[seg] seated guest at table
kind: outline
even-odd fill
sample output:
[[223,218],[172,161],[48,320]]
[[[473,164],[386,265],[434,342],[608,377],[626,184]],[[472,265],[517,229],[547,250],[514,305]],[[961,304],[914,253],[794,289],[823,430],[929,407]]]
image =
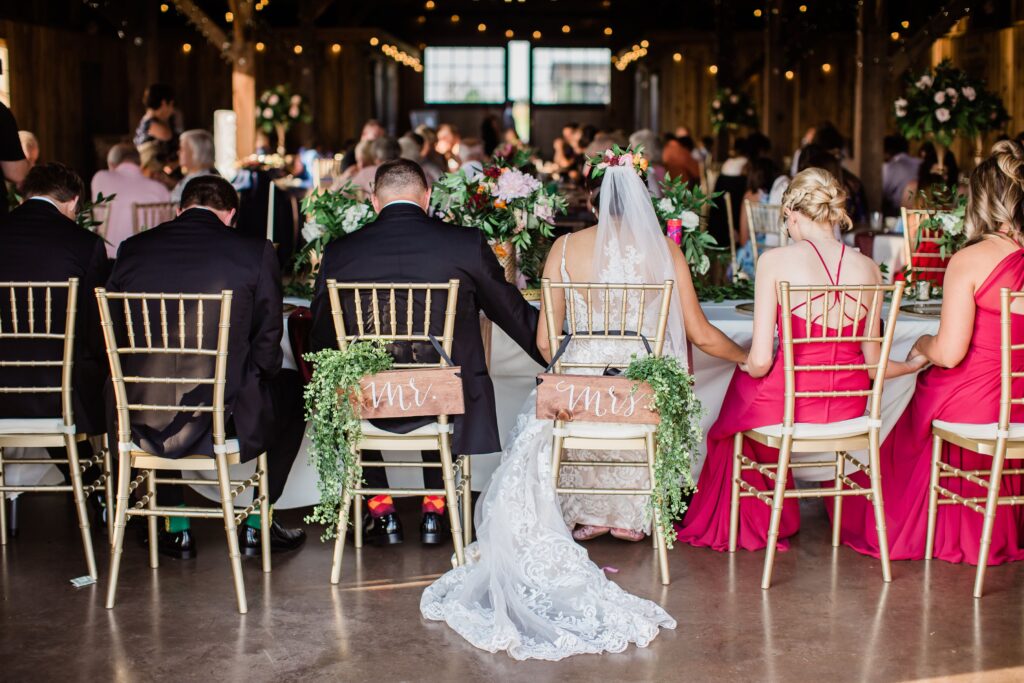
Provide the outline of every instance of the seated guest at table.
[[902,205],[911,208],[926,208],[926,203],[920,195],[921,191],[929,195],[936,190],[957,189],[959,182],[959,170],[955,156],[951,151],[945,150],[942,167],[938,163],[938,156],[935,146],[929,142],[925,142],[919,150],[920,161],[917,166],[917,173],[907,184],[904,195],[904,201]]
[[219,175],[214,167],[215,159],[214,141],[212,136],[208,131],[200,129],[192,129],[181,134],[179,157],[181,169],[185,174],[171,192],[171,201],[180,204],[183,190],[191,180],[197,177],[209,175]]
[[[707,455],[690,508],[678,530],[680,541],[721,551],[728,550],[730,498],[734,437],[738,432],[782,422],[784,398],[783,364],[776,358],[777,325],[781,325],[777,286],[782,280],[801,285],[874,285],[882,282],[878,267],[870,259],[848,248],[832,234],[834,224],[851,225],[845,210],[845,192],[834,177],[821,169],[808,169],[795,176],[781,202],[792,244],[766,252],[758,261],[757,270],[752,345],[745,364],[735,372],[714,425],[707,436]],[[846,398],[800,398],[796,404],[796,421],[807,423],[833,422],[864,416],[866,397]],[[752,551],[766,546],[771,508],[755,498],[743,498],[740,503],[738,546]],[[803,390],[866,389],[871,381],[867,371],[856,370],[817,374]],[[879,344],[842,343],[831,352],[836,363],[859,364],[876,362],[880,352]],[[791,498],[785,501],[779,539],[785,539],[797,532],[799,525],[799,501]],[[744,453],[757,462],[776,462],[779,451],[746,441]],[[772,491],[775,482],[755,471],[746,471],[743,478],[761,491]],[[924,362],[906,363],[890,361],[886,376],[897,376],[921,367]],[[797,365],[803,357],[822,353],[822,349],[797,346]],[[803,336],[806,320],[794,314],[794,336]]]
[[666,173],[673,178],[681,177],[684,182],[700,182],[700,165],[694,152],[695,148],[693,140],[689,136],[679,137],[667,136],[662,152],[662,161]]
[[367,195],[371,194],[376,171],[381,164],[398,159],[401,155],[401,149],[396,139],[388,136],[375,139],[370,145],[370,149],[373,159],[372,164],[363,167],[352,179],[352,183]]
[[466,138],[461,140],[459,147],[458,159],[460,168],[465,174],[468,179],[473,179],[481,177],[483,170],[483,166],[488,158],[484,144],[480,139],[472,138]]
[[16,187],[23,181],[30,168],[29,163],[26,159],[18,133],[17,123],[9,108],[0,101],[0,216],[6,214],[9,208],[8,191],[5,183],[10,183]]
[[[375,140],[386,135],[386,131],[380,122],[375,119],[370,119],[363,126],[360,137],[359,142],[364,142],[371,143]],[[343,157],[341,166],[344,171],[356,165],[359,159],[356,153],[357,152],[356,145],[351,145]]]
[[[302,414],[301,384],[297,372],[282,370],[282,295],[278,259],[270,241],[240,235],[231,227],[240,203],[236,191],[224,178],[200,175],[185,186],[177,218],[123,241],[106,288],[116,292],[163,292],[218,293],[225,288],[233,291],[225,408],[245,462],[267,451],[269,495],[271,506],[279,499],[302,439],[305,423]],[[213,454],[211,414],[201,412],[188,419],[166,413],[135,414],[145,422],[132,424],[133,437],[143,448],[168,458]],[[197,547],[187,518],[166,518],[159,535],[159,552],[175,557],[194,557]],[[126,373],[142,376],[174,376],[177,357],[138,356],[122,359]],[[306,538],[301,529],[286,529],[273,519],[271,526],[272,550],[296,549]],[[250,515],[239,531],[241,548],[246,555],[260,555],[259,515]],[[180,391],[148,384],[139,386],[142,403],[175,403]],[[160,487],[158,497],[161,505],[183,505],[184,490],[181,486]],[[207,317],[205,335],[208,340],[216,337],[217,316]],[[116,422],[111,403],[109,423],[114,430]],[[179,389],[193,394],[209,388]],[[116,431],[108,437],[116,444]]]
[[133,142],[139,149],[144,160],[150,166],[153,173],[162,173],[163,166],[175,163],[178,150],[178,135],[180,131],[175,121],[175,93],[170,86],[158,82],[149,86],[145,91],[143,101],[146,110],[136,130]]
[[346,185],[351,183],[356,175],[364,169],[374,164],[373,147],[374,141],[364,140],[355,144],[353,152],[355,163],[343,170],[331,187],[331,191],[337,191],[341,189]]
[[440,170],[439,177],[449,170],[444,156],[437,152],[436,147],[438,140],[437,131],[424,123],[416,127],[415,132],[423,138],[424,142],[424,148],[422,154],[426,164],[431,164]]
[[399,143],[403,150],[402,157],[417,162],[423,170],[429,185],[433,185],[444,173],[441,167],[435,162],[430,154],[433,145],[418,133],[410,131],[400,139]]
[[35,135],[31,131],[21,130],[18,133],[19,137],[25,157],[28,162],[30,168],[39,163],[40,155],[40,149],[38,141]]
[[[820,150],[815,160],[804,159],[802,153],[799,165],[800,170],[811,167],[823,167],[839,180],[845,191],[847,198],[846,211],[854,223],[860,223],[867,220],[867,201],[863,181],[841,163],[845,157],[846,141],[836,128],[830,124],[818,125],[812,144]],[[825,163],[820,151],[834,159],[835,166]]]
[[[744,202],[748,201],[759,204],[766,204],[769,200],[769,196],[778,174],[777,168],[771,159],[763,157],[749,162],[747,166],[747,190],[743,197]],[[740,211],[739,222],[739,234],[737,240],[737,263],[740,269],[751,278],[755,276],[754,269],[753,248],[751,242],[751,233],[746,209]],[[759,247],[765,244],[765,235],[760,235]]]
[[882,170],[883,196],[883,216],[899,216],[901,207],[908,206],[908,186],[917,179],[922,160],[909,155],[909,146],[906,138],[900,135],[890,135],[885,137],[883,143],[885,160]]
[[[312,341],[314,350],[337,347],[336,337],[325,283],[329,278],[344,282],[446,282],[453,277],[460,280],[452,360],[462,367],[466,414],[453,417],[452,451],[457,454],[493,453],[501,450],[492,381],[488,375],[480,329],[481,310],[539,364],[543,362],[534,342],[539,312],[525,301],[516,287],[506,282],[503,272],[481,231],[446,224],[426,215],[430,193],[423,172],[416,163],[401,159],[382,164],[377,170],[374,186],[373,204],[379,215],[376,221],[326,247],[319,273],[312,305],[313,322]],[[377,543],[396,544],[402,541],[402,527],[389,496],[377,496],[368,500],[367,541]],[[443,525],[444,497],[428,497],[423,500],[421,536],[424,543],[444,543]],[[365,468],[366,485],[373,488],[387,488],[385,468]],[[418,419],[397,425],[390,421],[377,426],[404,434],[430,421]],[[443,489],[440,467],[423,471],[427,488]],[[364,460],[380,459],[379,452],[363,451]],[[438,452],[423,453],[426,460],[439,461]],[[434,319],[441,320],[443,309],[434,312]],[[433,299],[437,306],[443,296]]]
[[[73,416],[79,433],[99,435],[106,431],[103,407],[103,387],[108,368],[93,289],[106,281],[108,266],[103,239],[75,223],[76,207],[83,192],[83,182],[74,171],[61,164],[49,163],[32,167],[22,185],[26,200],[9,214],[0,218],[0,281],[65,281],[72,277],[79,278],[73,373]],[[61,413],[60,395],[50,393],[29,395],[0,393],[0,417],[59,417]],[[47,349],[45,340],[6,340],[1,347],[4,360],[50,360],[60,357],[60,347]],[[0,372],[0,386],[59,384],[59,375],[44,368],[2,368]],[[65,299],[58,294],[53,304],[54,324],[63,326]],[[78,446],[80,457],[91,457],[91,451],[87,441]],[[64,448],[50,449],[53,458],[67,458]],[[37,326],[42,322],[44,313],[41,309],[37,314]]]
[[134,233],[134,213],[133,204],[170,202],[170,193],[162,183],[145,177],[142,172],[140,155],[136,147],[128,143],[120,143],[111,148],[107,156],[108,170],[97,171],[92,180],[91,187],[95,199],[101,194],[105,196],[116,195],[109,205],[105,227],[106,250],[109,258],[113,259],[121,242]]
[[458,156],[461,137],[458,127],[453,124],[447,123],[442,123],[437,130],[437,140],[435,148],[436,152],[445,158],[445,165],[448,170],[456,170],[458,167]]
[[[918,376],[912,400],[881,447],[881,474],[891,559],[923,559],[925,548],[932,447],[932,424],[935,419],[963,423],[995,424],[998,420],[1000,387],[1000,289],[1024,290],[1024,146],[1005,140],[994,145],[992,154],[970,174],[967,214],[969,245],[950,259],[943,290],[942,311],[938,334],[922,336],[910,351],[933,365]],[[977,564],[984,516],[959,505],[939,506],[935,536],[935,556],[946,561]],[[996,513],[988,565],[1024,559],[1024,508],[1000,505]],[[873,510],[852,498],[843,503],[842,541],[859,552],[878,557]],[[966,470],[991,468],[992,458],[945,443],[943,460]],[[944,485],[965,498],[985,498],[988,489],[961,479]],[[1004,476],[1001,495],[1022,495],[1021,476]],[[1016,313],[1012,333],[1016,341],[1024,331],[1024,316]],[[1011,422],[1024,422],[1024,409],[1013,405]],[[1014,355],[1014,373],[1024,370],[1021,356]],[[1014,379],[1014,396],[1021,393],[1020,379]],[[856,473],[851,478],[864,484]]]

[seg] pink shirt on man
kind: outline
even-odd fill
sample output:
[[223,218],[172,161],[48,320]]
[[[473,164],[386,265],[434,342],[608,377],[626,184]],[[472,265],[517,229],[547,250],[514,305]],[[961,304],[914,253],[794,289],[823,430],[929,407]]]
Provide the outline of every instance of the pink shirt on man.
[[171,202],[170,193],[164,185],[143,175],[139,166],[129,162],[123,162],[113,169],[98,171],[92,179],[91,188],[94,199],[100,192],[105,196],[116,194],[115,199],[110,203],[105,232],[107,256],[115,259],[119,244],[133,234],[133,204]]

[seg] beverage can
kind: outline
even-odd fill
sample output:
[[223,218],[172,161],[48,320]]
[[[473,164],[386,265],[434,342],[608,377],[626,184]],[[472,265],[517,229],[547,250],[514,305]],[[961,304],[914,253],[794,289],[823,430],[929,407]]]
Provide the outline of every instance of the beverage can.
[[677,245],[681,245],[682,229],[682,219],[669,219],[666,223],[668,237],[674,241]]

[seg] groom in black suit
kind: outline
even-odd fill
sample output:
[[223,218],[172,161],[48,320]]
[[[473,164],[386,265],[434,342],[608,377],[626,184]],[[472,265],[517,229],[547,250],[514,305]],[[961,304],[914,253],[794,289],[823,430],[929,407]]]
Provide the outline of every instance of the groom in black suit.
[[[314,351],[337,346],[325,281],[400,283],[443,283],[453,278],[460,280],[452,356],[455,365],[461,366],[466,414],[454,417],[453,450],[454,455],[490,453],[501,451],[493,385],[487,371],[485,351],[480,330],[481,310],[539,363],[544,363],[534,343],[539,313],[525,301],[516,287],[508,283],[483,233],[477,230],[448,224],[426,215],[431,192],[421,167],[414,162],[400,159],[382,164],[376,172],[372,201],[379,218],[359,231],[330,244],[325,251],[315,289],[312,311],[314,321],[312,339]],[[376,496],[367,502],[371,518],[367,527],[367,541],[379,543],[400,543],[403,531],[389,496]],[[443,543],[444,497],[426,497],[423,502],[422,541],[426,543]],[[366,468],[363,475],[369,487],[387,487],[384,468]],[[404,434],[425,423],[410,420],[403,423],[390,422],[380,428]],[[424,469],[425,486],[438,489],[443,487],[440,468]],[[436,356],[428,344],[398,351],[411,357]],[[432,320],[443,320],[443,301],[433,300]],[[364,460],[380,460],[379,452],[363,451]],[[438,452],[424,452],[424,460],[438,461]]]

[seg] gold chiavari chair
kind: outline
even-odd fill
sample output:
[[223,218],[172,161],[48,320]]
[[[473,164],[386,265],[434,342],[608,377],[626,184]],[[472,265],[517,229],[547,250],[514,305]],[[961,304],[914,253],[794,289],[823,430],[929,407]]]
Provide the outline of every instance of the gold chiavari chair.
[[[78,453],[78,443],[88,440],[90,436],[77,432],[73,416],[72,381],[78,289],[78,278],[60,282],[0,282],[0,343],[7,349],[9,343],[38,345],[39,349],[52,344],[52,357],[44,360],[28,359],[20,353],[0,354],[0,368],[19,369],[51,375],[51,380],[44,384],[31,383],[25,386],[0,386],[0,393],[16,395],[60,394],[60,416],[45,418],[0,418],[0,545],[7,544],[6,493],[71,492],[75,503],[89,575],[98,578],[86,502],[87,496],[103,487],[109,503],[112,499],[109,452],[104,448],[102,437],[93,438],[94,456],[82,460]],[[66,464],[69,470],[71,485],[9,485],[5,483],[5,470],[13,465]],[[62,447],[67,451],[66,459],[35,458],[4,460],[4,448],[33,447]],[[90,484],[84,484],[82,475],[93,466],[101,467],[101,474]],[[113,518],[108,513],[108,529]]]
[[904,262],[909,271],[911,280],[935,280],[945,274],[949,255],[944,260],[937,245],[933,251],[921,251],[922,245],[929,244],[939,245],[940,232],[932,229],[921,229],[920,224],[925,219],[935,215],[936,211],[923,209],[910,209],[903,207],[901,212],[904,240]]
[[314,188],[318,189],[323,185],[330,186],[334,180],[341,175],[342,158],[328,157],[326,158],[316,158],[313,170],[313,182]]
[[731,259],[730,263],[734,274],[738,270],[737,251],[737,232],[733,212],[733,206],[731,198],[731,193],[726,191],[722,196],[726,215]]
[[[223,518],[239,613],[248,612],[236,529],[251,513],[261,514],[262,571],[271,571],[266,453],[259,455],[255,474],[241,482],[230,478],[229,466],[240,463],[239,442],[226,436],[225,400],[232,292],[228,289],[216,294],[150,293],[114,293],[98,287],[96,291],[116,402],[119,461],[116,514],[106,608],[113,609],[127,521],[132,516],[147,517],[150,567],[158,568],[157,517]],[[211,415],[214,456],[191,455],[171,460],[146,451],[132,440],[132,415],[140,413],[163,412],[187,417],[203,412]],[[201,376],[125,376],[122,365],[170,355],[182,360],[199,357],[208,359],[212,371]],[[157,485],[218,485],[221,507],[160,507],[157,500]],[[209,386],[213,398],[199,398],[195,404],[186,399],[170,404],[138,403],[135,389],[148,387]],[[158,471],[216,471],[216,480],[158,477]],[[243,508],[235,508],[235,497],[258,485],[251,504]],[[204,335],[207,315],[217,315],[217,335]],[[132,506],[129,494],[144,484],[147,489]],[[112,314],[111,303],[121,306],[123,317]],[[141,471],[133,478],[131,468]],[[208,312],[207,303],[218,311]]]
[[[1014,395],[1013,382],[1024,377],[1024,372],[1014,370],[1012,356],[1024,352],[1024,344],[1012,338],[1012,317],[1020,314],[1010,311],[1015,302],[1024,299],[1024,291],[1000,290],[1001,318],[1000,407],[998,423],[980,424],[956,423],[937,420],[932,423],[933,446],[925,557],[928,561],[933,557],[938,505],[962,505],[982,515],[984,520],[973,594],[975,598],[981,598],[996,512],[999,506],[1024,504],[1024,496],[1000,496],[1001,479],[1007,475],[1019,477],[1024,474],[1024,463],[1008,469],[1003,468],[1006,460],[1024,460],[1024,424],[1010,422],[1013,406],[1024,405],[1024,396]],[[942,453],[945,442],[992,458],[991,470],[966,470],[943,461]],[[965,497],[945,487],[942,479],[963,479],[984,488],[986,496]]]
[[[754,263],[756,264],[761,251],[773,248],[788,245],[788,235],[785,230],[782,221],[781,205],[765,204],[744,199],[744,209],[748,225]],[[758,236],[763,236],[765,240],[764,246],[759,245]]]
[[[785,385],[783,423],[737,433],[735,437],[730,508],[729,552],[735,552],[737,544],[740,499],[754,498],[772,507],[762,582],[763,590],[770,587],[783,506],[785,499],[834,498],[832,546],[839,547],[843,496],[865,496],[872,500],[875,514],[884,582],[892,581],[879,468],[882,388],[904,285],[901,281],[893,285],[794,286],[781,281],[779,291],[783,317],[781,346],[783,354]],[[834,423],[796,423],[796,403],[799,399],[820,398],[868,397],[867,416]],[[878,343],[880,347],[879,361],[874,364],[795,364],[795,347],[807,345],[834,345],[844,343]],[[800,378],[842,371],[875,371],[871,389],[820,391],[799,390]],[[835,472],[835,485],[832,489],[816,488],[787,490],[789,469],[831,467]],[[742,454],[744,438],[779,450],[778,463],[759,463]],[[774,491],[762,491],[742,479],[742,472],[751,469],[774,481]],[[805,307],[806,333],[798,338],[793,334],[794,300],[797,308]],[[870,477],[870,488],[864,488],[846,476],[846,462]],[[831,459],[790,462],[793,453],[834,453]],[[880,328],[882,305],[886,294],[891,294],[890,308],[885,325]],[[859,450],[868,450],[867,465],[849,454]],[[813,323],[820,320],[821,334],[813,334]]]
[[[631,354],[642,348],[638,344],[642,335],[649,340],[651,353],[660,357],[664,346],[673,283],[670,279],[662,284],[621,284],[554,282],[545,278],[542,282],[542,299],[551,350],[558,349],[566,337],[565,329],[572,335],[571,342],[622,344],[622,359],[612,363],[575,362],[558,358],[553,366],[556,373],[577,371],[581,374],[598,374],[607,367],[623,370],[629,365]],[[557,494],[655,496],[654,475],[657,456],[656,429],[653,425],[609,424],[555,420],[553,433],[552,470]],[[649,479],[648,486],[634,489],[605,489],[559,486],[562,467],[587,468],[647,468]],[[562,460],[565,449],[600,451],[644,451],[646,456],[643,461],[599,460]],[[656,507],[652,527],[652,537],[659,564],[661,582],[666,585],[670,582],[666,543],[659,532],[660,522]],[[566,327],[554,319],[553,298],[557,291],[566,298]],[[582,317],[576,309],[585,302],[586,314]],[[648,313],[656,304],[658,314],[656,320]]]
[[[441,414],[435,421],[405,434],[392,433],[377,427],[367,420],[362,421],[362,437],[356,446],[358,467],[441,468],[444,485],[442,490],[424,488],[368,488],[360,481],[351,480],[345,487],[338,523],[331,576],[331,584],[339,583],[350,506],[354,509],[354,542],[357,549],[362,547],[362,501],[365,496],[445,496],[457,564],[464,564],[464,546],[470,542],[472,531],[470,456],[463,454],[454,460],[451,448],[452,427],[448,415]],[[341,351],[356,340],[381,340],[394,346],[437,342],[450,359],[453,342],[459,280],[454,279],[446,283],[342,283],[328,279],[327,286],[338,347]],[[364,450],[440,451],[440,462],[406,461],[364,461],[360,452]],[[444,307],[443,328],[440,336],[432,334],[432,309],[435,295],[447,297],[435,303]],[[442,356],[435,362],[396,362],[394,368],[450,367]],[[455,478],[456,469],[459,473],[458,484]]]
[[173,202],[160,202],[156,203],[133,203],[132,207],[133,217],[133,234],[137,234],[143,231],[157,226],[163,223],[174,219],[178,205]]

